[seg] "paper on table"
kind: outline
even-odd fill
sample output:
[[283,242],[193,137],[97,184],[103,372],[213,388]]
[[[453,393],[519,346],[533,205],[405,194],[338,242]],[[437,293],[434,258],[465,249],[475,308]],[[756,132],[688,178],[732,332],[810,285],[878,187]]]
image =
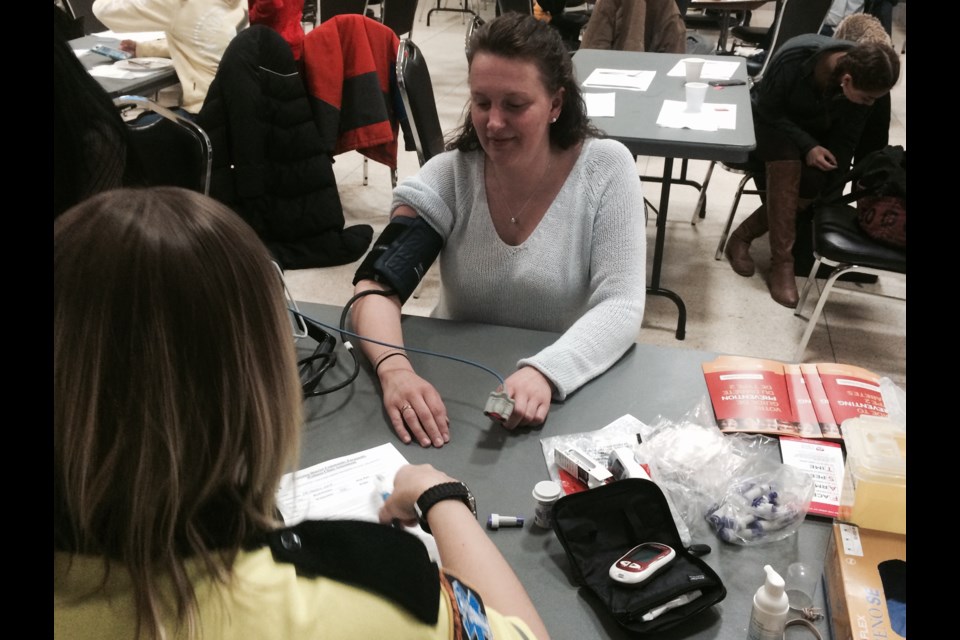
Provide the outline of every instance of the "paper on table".
[[127,70],[122,67],[118,67],[114,64],[101,64],[88,69],[89,73],[93,76],[106,78],[121,79],[139,79],[143,77],[143,71],[133,71]]
[[583,95],[587,110],[588,117],[611,117],[615,116],[615,93],[598,93],[584,92]]
[[161,31],[133,32],[115,32],[111,30],[91,34],[97,37],[108,38],[114,38],[118,40],[133,40],[139,42],[143,42],[165,38],[165,32]]
[[612,69],[596,68],[583,83],[582,86],[587,87],[612,88],[640,91],[647,91],[656,73],[655,71]]
[[[707,60],[704,64],[701,71],[701,79],[706,80],[726,80],[730,79],[741,63],[740,61],[719,61]],[[686,77],[685,63],[681,60],[666,74],[671,77]]]
[[[382,491],[390,492],[396,471],[408,462],[392,443],[388,443],[377,447],[320,463],[283,476],[277,495],[278,506],[288,526],[304,520],[323,520],[346,519],[378,522],[378,513],[383,502]],[[420,538],[426,547],[431,559],[439,563],[439,555],[434,538],[416,526],[405,529]]]
[[715,131],[719,129],[736,129],[736,105],[730,104],[705,103],[699,113],[689,113],[685,111],[686,105],[684,101],[665,100],[657,119],[657,125],[672,128],[683,128],[710,131]]

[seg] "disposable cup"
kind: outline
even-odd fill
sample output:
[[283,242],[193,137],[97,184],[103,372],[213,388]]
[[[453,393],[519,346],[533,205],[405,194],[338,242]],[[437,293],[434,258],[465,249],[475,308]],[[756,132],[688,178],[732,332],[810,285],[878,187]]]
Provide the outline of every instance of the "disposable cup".
[[685,66],[685,76],[686,82],[696,82],[700,81],[703,67],[705,60],[701,58],[686,58],[682,60]]
[[813,606],[813,599],[820,576],[810,565],[800,562],[795,562],[789,566],[784,577],[785,589],[790,608],[797,610],[802,610]]
[[685,86],[686,106],[685,111],[689,113],[699,113],[702,108],[708,86],[706,83],[694,82],[687,82]]

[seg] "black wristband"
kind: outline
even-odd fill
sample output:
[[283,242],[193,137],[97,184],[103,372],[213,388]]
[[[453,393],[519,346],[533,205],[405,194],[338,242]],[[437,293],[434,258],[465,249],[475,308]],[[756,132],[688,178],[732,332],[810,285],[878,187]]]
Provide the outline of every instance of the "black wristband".
[[380,366],[383,362],[392,357],[398,355],[408,359],[409,362],[408,356],[404,352],[398,351],[394,351],[380,358],[377,362],[375,366],[375,374],[377,374]]

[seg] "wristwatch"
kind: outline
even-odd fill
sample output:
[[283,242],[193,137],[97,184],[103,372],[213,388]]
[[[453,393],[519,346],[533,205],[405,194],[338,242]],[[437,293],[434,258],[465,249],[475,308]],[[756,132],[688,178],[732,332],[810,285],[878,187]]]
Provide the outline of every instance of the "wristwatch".
[[424,491],[414,505],[420,527],[427,533],[431,533],[426,517],[429,510],[437,503],[443,500],[454,499],[462,501],[470,510],[475,518],[477,513],[475,498],[466,485],[458,481],[438,484]]

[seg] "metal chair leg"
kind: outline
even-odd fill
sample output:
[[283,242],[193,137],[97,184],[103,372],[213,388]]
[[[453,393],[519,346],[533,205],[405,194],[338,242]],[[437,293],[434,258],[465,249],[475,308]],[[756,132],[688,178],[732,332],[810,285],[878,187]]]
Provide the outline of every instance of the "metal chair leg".
[[737,188],[732,206],[723,230],[715,255],[715,260],[720,261],[723,256],[723,251],[733,223],[735,217],[739,202],[743,193],[746,184],[748,180],[752,179],[753,175],[747,172],[741,180]]
[[795,316],[800,316],[801,313],[808,295],[816,279],[816,275],[821,263],[821,257],[814,252],[814,263],[801,292],[797,306],[794,313]]
[[[825,305],[826,301],[833,286],[837,279],[846,272],[858,270],[855,265],[849,265],[835,269],[827,279],[822,290],[818,301],[813,313],[810,318],[801,340],[794,358],[794,362],[801,362],[808,343],[813,331]],[[815,278],[816,271],[813,271],[811,276]],[[800,308],[799,301],[796,309]]]
[[716,161],[711,161],[705,175],[691,221],[691,225],[696,225],[699,217],[701,219],[705,217],[705,209],[707,188],[709,184],[712,174],[716,164]]

